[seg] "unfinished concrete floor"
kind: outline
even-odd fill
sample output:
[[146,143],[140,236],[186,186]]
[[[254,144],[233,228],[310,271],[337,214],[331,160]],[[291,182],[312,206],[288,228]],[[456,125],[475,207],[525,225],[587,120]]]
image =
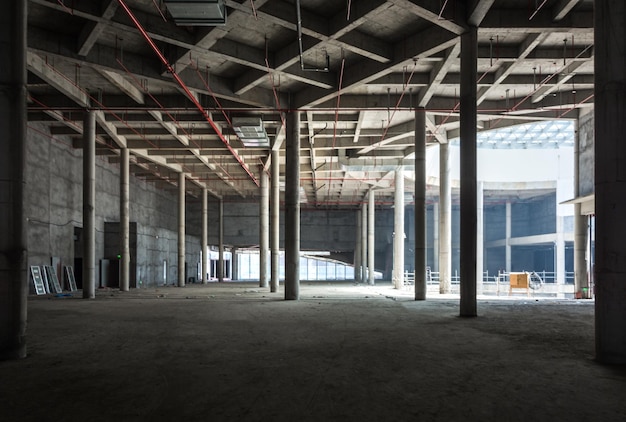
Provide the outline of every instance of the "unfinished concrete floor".
[[480,300],[478,318],[458,318],[458,299],[433,296],[422,302],[414,302],[410,291],[396,291],[388,283],[374,287],[337,283],[301,283],[301,301],[283,301],[283,292],[272,294],[247,282],[135,290],[130,292],[98,291],[96,300],[34,297],[29,300],[28,359],[0,362],[0,421],[316,421],[343,420],[368,421],[626,421],[626,369],[596,364],[593,359],[593,305],[591,301],[532,299],[524,297]]

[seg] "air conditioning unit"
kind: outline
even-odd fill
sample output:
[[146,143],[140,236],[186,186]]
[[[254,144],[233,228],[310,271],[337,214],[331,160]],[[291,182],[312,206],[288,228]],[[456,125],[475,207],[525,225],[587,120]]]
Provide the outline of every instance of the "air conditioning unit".
[[232,120],[232,126],[236,134],[245,146],[250,147],[263,147],[265,148],[269,147],[269,139],[263,125],[261,118],[251,117],[234,117]]
[[165,0],[164,3],[177,26],[211,26],[224,25],[226,22],[226,10],[223,0]]

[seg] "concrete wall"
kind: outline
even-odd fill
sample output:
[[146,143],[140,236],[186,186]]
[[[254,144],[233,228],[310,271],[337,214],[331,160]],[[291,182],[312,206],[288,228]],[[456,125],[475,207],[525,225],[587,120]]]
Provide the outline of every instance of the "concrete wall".
[[[74,228],[82,228],[82,150],[72,148],[70,138],[60,136],[50,137],[46,125],[30,122],[27,140],[27,154],[25,208],[28,214],[29,265],[50,265],[52,257],[60,258],[61,265],[74,265],[74,258],[82,256],[79,243],[75,245]],[[130,191],[130,220],[137,223],[137,267],[136,279],[143,287],[166,283],[175,283],[177,279],[177,199],[176,192],[157,189],[152,185],[131,176]],[[113,254],[104,248],[105,222],[119,222],[119,167],[109,163],[105,157],[97,156],[96,164],[96,263]],[[186,246],[187,261],[195,276],[195,264],[199,262],[200,240],[200,217],[198,207],[192,204],[187,206],[187,226]],[[163,261],[168,263],[167,281],[163,277]]]

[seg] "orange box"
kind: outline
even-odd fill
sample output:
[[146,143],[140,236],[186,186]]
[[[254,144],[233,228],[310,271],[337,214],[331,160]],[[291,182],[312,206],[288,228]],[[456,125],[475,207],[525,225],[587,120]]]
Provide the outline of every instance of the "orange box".
[[513,288],[528,288],[529,274],[524,272],[525,273],[510,273],[510,287]]

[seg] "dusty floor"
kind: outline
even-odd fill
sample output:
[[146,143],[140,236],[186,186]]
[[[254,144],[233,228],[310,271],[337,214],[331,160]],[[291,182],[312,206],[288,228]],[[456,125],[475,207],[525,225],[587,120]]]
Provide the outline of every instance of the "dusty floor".
[[96,300],[33,297],[29,300],[28,359],[0,363],[0,421],[318,421],[341,420],[374,421],[626,421],[626,369],[599,365],[593,361],[593,302],[587,301],[517,298],[494,298],[479,300],[479,318],[458,318],[458,298],[434,296],[423,302],[414,302],[410,291],[394,291],[389,284],[373,287],[322,283],[301,285],[302,301],[283,301],[283,292],[271,294],[253,284],[215,283],[206,286],[168,287],[127,292],[99,291]]

